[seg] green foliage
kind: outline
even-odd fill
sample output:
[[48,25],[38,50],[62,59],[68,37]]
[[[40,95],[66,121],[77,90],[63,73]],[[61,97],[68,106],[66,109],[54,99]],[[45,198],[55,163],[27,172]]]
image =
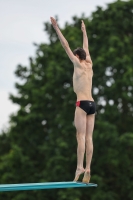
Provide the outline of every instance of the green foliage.
[[[84,19],[89,37],[90,51],[94,67],[93,90],[93,96],[97,104],[97,111],[95,128],[94,133],[94,153],[92,163],[92,177],[91,182],[96,182],[99,188],[60,189],[62,190],[30,191],[0,193],[0,199],[13,200],[25,200],[48,199],[53,200],[58,199],[63,200],[67,199],[72,200],[88,199],[95,200],[118,200],[122,199],[131,200],[133,195],[132,189],[133,185],[132,183],[133,175],[132,169],[133,163],[132,159],[133,145],[133,128],[132,124],[133,112],[133,59],[132,55],[133,49],[133,36],[132,32],[133,28],[133,1],[123,2],[121,0],[111,4],[104,10],[100,7],[92,14],[91,18],[82,17],[78,18],[74,15],[72,24],[67,23],[62,31],[69,43],[72,49],[82,45],[82,32],[80,31],[81,19]],[[55,32],[49,23],[45,23],[45,30],[49,37],[49,44],[43,44],[37,45],[36,54],[34,58],[30,58],[29,67],[19,65],[15,71],[16,76],[23,80],[23,83],[16,83],[16,88],[18,92],[17,96],[10,95],[11,102],[19,104],[20,108],[16,115],[11,115],[11,126],[9,131],[0,135],[0,183],[44,182],[63,181],[68,181],[73,180],[76,167],[76,148],[75,129],[73,125],[73,121],[76,97],[72,88],[72,80],[73,68],[72,64],[63,50]]]

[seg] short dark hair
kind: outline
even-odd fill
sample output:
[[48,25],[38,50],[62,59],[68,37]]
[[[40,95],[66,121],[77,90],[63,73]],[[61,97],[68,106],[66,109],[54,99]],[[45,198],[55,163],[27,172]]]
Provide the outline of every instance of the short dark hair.
[[82,60],[86,60],[86,53],[84,49],[79,47],[77,48],[73,51],[73,52],[74,55],[78,55],[81,61]]

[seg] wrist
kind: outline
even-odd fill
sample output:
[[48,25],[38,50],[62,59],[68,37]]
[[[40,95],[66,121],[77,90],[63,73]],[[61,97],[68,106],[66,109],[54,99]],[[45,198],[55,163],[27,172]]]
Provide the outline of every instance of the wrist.
[[87,35],[86,32],[86,30],[84,30],[83,33],[83,35]]
[[59,26],[55,25],[52,27],[56,30],[59,28],[57,27]]

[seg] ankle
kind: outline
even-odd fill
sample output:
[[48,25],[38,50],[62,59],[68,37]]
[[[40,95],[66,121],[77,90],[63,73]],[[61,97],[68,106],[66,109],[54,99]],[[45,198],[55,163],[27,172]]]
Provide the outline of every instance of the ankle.
[[90,168],[85,168],[85,172],[90,173]]
[[77,167],[76,171],[77,170],[84,170],[84,167]]

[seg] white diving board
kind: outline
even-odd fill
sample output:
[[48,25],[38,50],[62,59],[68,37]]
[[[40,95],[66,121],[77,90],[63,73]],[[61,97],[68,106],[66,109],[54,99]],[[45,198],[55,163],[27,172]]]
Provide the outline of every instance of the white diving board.
[[74,182],[70,181],[72,182],[55,182],[39,183],[31,183],[15,184],[0,184],[0,192],[9,191],[14,191],[29,190],[33,190],[50,189],[67,188],[72,188],[83,187],[81,188],[86,187],[97,187],[97,184],[91,183],[85,184],[87,183],[78,182]]

